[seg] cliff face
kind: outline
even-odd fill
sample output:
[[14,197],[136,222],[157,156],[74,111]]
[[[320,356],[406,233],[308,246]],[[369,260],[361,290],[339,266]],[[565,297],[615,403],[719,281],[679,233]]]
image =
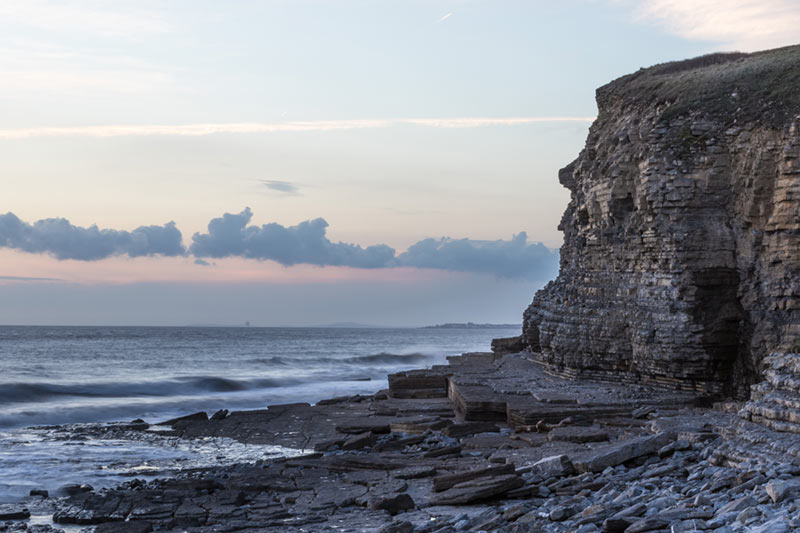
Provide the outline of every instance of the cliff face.
[[761,360],[772,351],[791,351],[800,331],[800,46],[753,54],[721,54],[653,67],[617,80],[597,90],[599,115],[578,158],[559,173],[560,182],[571,191],[571,199],[559,227],[565,234],[559,277],[538,292],[523,318],[523,339],[538,359],[556,373],[658,383],[677,388],[743,397],[759,377]]

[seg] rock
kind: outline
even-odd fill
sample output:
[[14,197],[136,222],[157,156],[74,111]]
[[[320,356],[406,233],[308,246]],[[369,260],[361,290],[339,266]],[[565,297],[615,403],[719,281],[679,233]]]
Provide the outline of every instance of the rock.
[[454,424],[445,428],[442,433],[448,437],[457,438],[461,438],[479,433],[492,432],[498,432],[499,430],[496,424],[489,422],[466,422],[468,423]]
[[437,476],[433,480],[433,491],[440,492],[449,489],[456,485],[467,481],[485,477],[494,477],[513,474],[515,470],[513,465],[504,465],[500,466],[493,466],[480,469],[476,469]]
[[129,522],[109,522],[98,525],[95,529],[95,533],[149,533],[154,530],[152,526],[149,522],[143,521],[133,521]]
[[643,418],[652,413],[657,409],[653,406],[643,406],[632,411],[631,417],[635,419]]
[[413,533],[415,528],[411,522],[407,521],[402,521],[398,522],[393,522],[381,528],[377,533]]
[[639,533],[657,530],[661,530],[669,527],[670,521],[656,516],[657,517],[649,517],[638,520],[630,524],[626,530],[625,528],[625,533]]
[[544,477],[562,477],[571,475],[575,470],[573,464],[567,455],[558,455],[543,458],[532,465],[532,471],[539,473]]
[[391,515],[395,515],[401,512],[413,509],[415,506],[413,499],[406,493],[389,496],[379,496],[369,501],[369,508],[373,510],[387,510]]
[[454,446],[446,446],[438,448],[433,449],[423,454],[424,458],[436,458],[454,454],[460,454],[462,450],[460,445],[456,445]]
[[616,519],[628,518],[633,519],[640,516],[644,515],[649,506],[643,503],[638,503],[621,510],[614,514],[611,518]]
[[227,409],[221,409],[217,411],[210,417],[210,419],[208,420],[215,421],[219,421],[223,420],[228,416],[229,412]]
[[718,509],[715,516],[721,516],[730,513],[737,513],[749,507],[754,507],[759,503],[750,496],[744,496],[728,503]]
[[413,370],[388,375],[389,389],[389,396],[396,398],[434,398],[447,396],[447,378],[442,373],[432,370]]
[[343,423],[336,426],[336,431],[340,433],[349,434],[361,434],[369,432],[379,434],[389,433],[390,429],[389,422],[382,419],[380,420],[369,420],[353,421],[347,423]]
[[655,453],[673,439],[673,435],[666,433],[662,433],[654,435],[642,437],[612,444],[595,450],[590,458],[573,463],[578,472],[600,472],[609,466],[613,467],[639,457]]
[[341,447],[347,439],[340,438],[335,439],[327,440],[319,442],[314,445],[314,451],[319,452],[323,452],[332,451]]
[[615,518],[611,517],[604,520],[602,526],[602,531],[608,533],[622,533],[631,525],[632,521],[626,518]]
[[60,487],[57,492],[61,495],[72,496],[77,495],[82,493],[91,492],[94,490],[92,486],[87,484],[68,484]]
[[553,441],[563,441],[579,443],[609,441],[609,434],[607,430],[597,427],[592,426],[590,427],[558,427],[551,430],[548,434],[548,440]]
[[23,520],[29,518],[31,515],[29,509],[13,504],[0,504],[0,520]]
[[351,450],[359,450],[364,448],[373,446],[377,442],[378,436],[370,432],[365,432],[353,436],[345,440],[341,445],[341,449],[346,451]]
[[492,477],[483,477],[460,483],[447,490],[433,495],[430,501],[430,505],[463,505],[501,495],[509,491],[523,486],[524,482],[522,478],[514,474]]
[[578,513],[578,509],[573,506],[558,505],[552,508],[548,514],[549,520],[558,522],[563,521],[573,516]]
[[794,530],[790,525],[789,520],[785,517],[777,517],[757,527],[750,529],[748,533],[787,533]]
[[499,354],[518,353],[524,350],[526,346],[522,336],[516,336],[518,337],[498,338],[492,339],[491,344],[491,348],[492,352]]
[[773,503],[780,503],[789,496],[794,496],[800,493],[800,478],[793,478],[788,480],[775,479],[771,480],[766,484],[765,489]]
[[392,476],[398,479],[403,479],[403,480],[424,478],[434,476],[436,473],[436,468],[433,466],[418,466],[416,467],[410,467],[398,470],[392,473]]
[[158,425],[170,426],[174,426],[179,423],[184,422],[208,421],[208,416],[206,412],[198,412],[191,414],[175,418],[159,423]]
[[36,496],[44,498],[48,498],[49,496],[49,491],[42,489],[32,489],[29,494],[31,496]]

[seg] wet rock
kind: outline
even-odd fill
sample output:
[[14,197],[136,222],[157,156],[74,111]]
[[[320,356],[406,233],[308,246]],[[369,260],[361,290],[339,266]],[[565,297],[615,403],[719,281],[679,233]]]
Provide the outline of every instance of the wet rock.
[[31,496],[35,496],[44,498],[48,498],[49,496],[49,491],[42,489],[32,489],[29,494]]
[[68,496],[72,496],[77,495],[82,493],[91,492],[94,490],[92,486],[87,484],[68,484],[62,486],[57,490],[58,494]]
[[31,516],[30,512],[27,508],[13,504],[0,504],[0,520],[21,520],[29,518]]
[[217,411],[210,417],[209,421],[219,421],[223,420],[228,416],[229,412],[227,409],[221,409]]
[[191,414],[175,418],[160,423],[157,425],[173,426],[179,423],[184,422],[208,421],[208,416],[206,412],[198,412]]

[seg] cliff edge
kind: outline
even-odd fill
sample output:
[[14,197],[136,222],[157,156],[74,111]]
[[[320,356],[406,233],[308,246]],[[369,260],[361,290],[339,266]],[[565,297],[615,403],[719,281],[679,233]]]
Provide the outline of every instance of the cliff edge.
[[572,195],[559,227],[564,233],[559,276],[538,292],[523,316],[523,341],[538,362],[555,374],[660,384],[678,389],[706,392],[711,396],[747,397],[751,385],[760,379],[762,362],[769,353],[798,351],[800,328],[800,45],[751,54],[718,54],[654,66],[616,80],[597,90],[598,116],[577,159],[559,172],[560,181]]

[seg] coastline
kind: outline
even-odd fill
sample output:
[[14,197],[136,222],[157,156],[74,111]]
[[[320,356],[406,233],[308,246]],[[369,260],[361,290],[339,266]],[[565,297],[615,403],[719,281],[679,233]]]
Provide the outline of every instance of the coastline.
[[[474,353],[449,358],[449,364],[389,375],[389,389],[372,394],[268,407],[264,410],[189,415],[169,422],[168,436],[190,441],[228,437],[246,446],[275,445],[302,452],[297,456],[194,469],[148,481],[133,479],[114,489],[80,490],[63,499],[32,496],[15,505],[18,512],[23,506],[38,517],[51,512],[57,527],[95,527],[97,531],[330,531],[560,531],[759,531],[788,531],[796,526],[797,505],[790,498],[800,471],[797,458],[781,452],[780,443],[786,437],[737,418],[735,406],[696,407],[703,399],[694,394],[602,382],[567,381],[549,375],[523,354]],[[151,429],[148,424],[84,425],[101,438],[134,437]],[[748,449],[747,440],[773,443],[761,446],[757,457]]]

